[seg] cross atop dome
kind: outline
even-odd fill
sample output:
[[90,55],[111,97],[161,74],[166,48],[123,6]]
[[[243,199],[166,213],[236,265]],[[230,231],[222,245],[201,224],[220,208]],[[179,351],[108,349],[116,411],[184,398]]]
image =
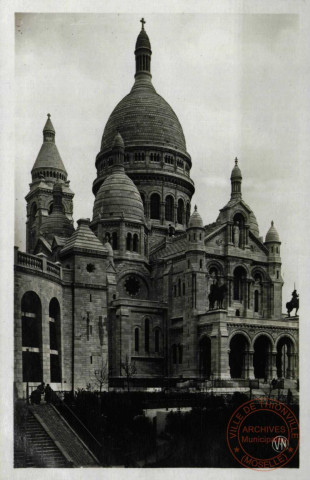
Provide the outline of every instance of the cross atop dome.
[[142,30],[144,30],[144,25],[146,22],[143,17],[140,21],[142,25]]

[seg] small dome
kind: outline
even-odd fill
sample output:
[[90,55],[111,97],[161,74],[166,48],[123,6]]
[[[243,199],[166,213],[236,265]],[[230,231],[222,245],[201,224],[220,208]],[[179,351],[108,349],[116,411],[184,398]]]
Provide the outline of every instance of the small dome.
[[188,228],[203,228],[203,222],[201,217],[197,210],[197,206],[195,204],[195,208],[194,211],[189,220]]
[[279,235],[275,227],[274,228],[274,223],[272,220],[271,225],[271,226],[268,231],[266,236],[265,243],[275,242],[280,243],[280,240]]
[[116,171],[107,177],[100,187],[95,199],[93,213],[94,220],[98,215],[104,219],[108,219],[124,217],[127,220],[144,222],[144,208],[140,194],[137,188],[133,182],[122,169],[121,171]]
[[137,50],[140,48],[146,48],[150,50],[151,50],[151,46],[149,38],[145,30],[143,29],[142,29],[139,34],[136,41],[135,50]]
[[231,180],[235,180],[240,179],[241,181],[242,177],[241,171],[238,165],[238,161],[237,156],[235,160],[235,165],[232,171],[231,176]]

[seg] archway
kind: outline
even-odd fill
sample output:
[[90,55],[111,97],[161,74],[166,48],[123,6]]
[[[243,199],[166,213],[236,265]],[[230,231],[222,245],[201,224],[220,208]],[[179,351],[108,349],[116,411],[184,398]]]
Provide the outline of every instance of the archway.
[[276,360],[277,374],[278,378],[286,378],[288,379],[293,378],[294,374],[293,375],[294,348],[292,340],[288,337],[284,336],[277,342],[277,351]]
[[36,293],[32,291],[29,291],[24,294],[22,298],[21,305],[22,339],[22,356],[23,378],[23,382],[38,382],[42,381],[42,360],[41,356],[42,346],[42,308],[40,299]]
[[254,373],[255,378],[265,378],[263,379],[269,378],[270,374],[270,355],[272,350],[271,343],[270,339],[265,335],[261,335],[255,340],[254,345],[254,355],[253,359]]
[[237,334],[233,336],[230,342],[229,364],[230,368],[230,372],[231,378],[246,378],[246,352],[248,349],[249,345],[247,340],[243,334]]
[[204,337],[200,340],[199,345],[199,372],[201,377],[209,379],[211,374],[211,341],[209,337]]

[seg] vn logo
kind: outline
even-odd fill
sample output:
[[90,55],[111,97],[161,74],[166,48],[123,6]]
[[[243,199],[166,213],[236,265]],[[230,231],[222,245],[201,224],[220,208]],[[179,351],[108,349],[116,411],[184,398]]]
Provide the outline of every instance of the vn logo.
[[288,447],[288,440],[286,437],[282,436],[278,436],[272,439],[272,448],[277,452],[281,452],[284,450]]

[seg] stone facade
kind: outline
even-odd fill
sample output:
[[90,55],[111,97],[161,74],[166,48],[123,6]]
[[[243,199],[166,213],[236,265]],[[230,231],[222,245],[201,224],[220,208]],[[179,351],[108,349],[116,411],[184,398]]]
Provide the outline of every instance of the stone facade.
[[133,89],[117,106],[110,116],[103,134],[101,149],[96,159],[97,175],[93,185],[95,200],[92,219],[80,219],[75,231],[72,222],[74,193],[70,190],[66,171],[55,144],[55,131],[49,116],[43,131],[43,144],[32,171],[32,182],[27,197],[27,254],[15,249],[15,382],[20,395],[24,394],[27,382],[33,386],[42,380],[58,390],[85,388],[89,384],[99,389],[96,378],[102,374],[112,387],[122,385],[128,373],[135,388],[143,388],[182,378],[203,381],[207,379],[298,378],[298,316],[288,318],[282,311],[281,243],[273,222],[265,238],[261,237],[254,213],[242,198],[242,175],[236,158],[232,171],[230,198],[214,223],[205,226],[196,208],[190,213],[194,184],[190,176],[191,163],[181,125],[171,107],[156,92],[150,79],[151,46],[143,26],[136,44],[136,74]]

